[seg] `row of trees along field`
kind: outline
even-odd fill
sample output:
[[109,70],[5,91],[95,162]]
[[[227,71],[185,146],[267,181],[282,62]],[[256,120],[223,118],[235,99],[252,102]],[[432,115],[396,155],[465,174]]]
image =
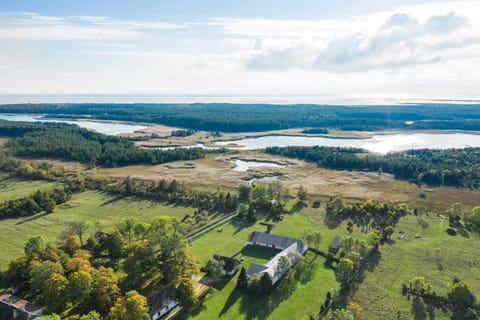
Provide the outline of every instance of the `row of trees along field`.
[[0,203],[0,220],[10,218],[15,218],[31,216],[44,211],[48,214],[51,213],[56,205],[64,203],[71,198],[71,192],[62,187],[61,187],[43,191],[37,190],[33,195]]
[[138,148],[126,138],[105,135],[80,128],[74,125],[50,123],[31,123],[0,121],[0,136],[12,137],[6,145],[15,155],[30,157],[49,157],[82,162],[91,166],[99,165],[110,167],[140,164],[156,164],[181,160],[187,160],[203,158],[207,151],[199,148],[190,148],[167,150],[149,150]]
[[[82,222],[74,222],[61,234],[57,243],[46,243],[42,237],[31,238],[25,245],[24,256],[11,262],[8,269],[0,275],[1,284],[5,287],[15,287],[21,295],[43,306],[47,313],[60,313],[63,317],[84,314],[97,314],[97,318],[103,317],[108,320],[150,319],[145,297],[134,291],[141,289],[148,292],[153,292],[171,283],[177,287],[177,297],[181,305],[187,308],[195,303],[196,299],[189,276],[198,272],[198,267],[192,254],[186,247],[183,234],[177,228],[177,222],[170,217],[160,216],[147,223],[139,222],[133,219],[123,220],[112,233],[96,232],[85,241],[81,241],[88,232],[89,226]],[[120,283],[115,270],[121,269],[128,275]]]
[[408,284],[402,284],[402,295],[406,296],[408,300],[412,299],[412,312],[417,319],[426,319],[428,309],[440,309],[445,313],[449,310],[452,314],[452,319],[474,320],[480,318],[480,304],[477,303],[475,295],[467,286],[457,278],[453,279],[451,287],[446,296],[438,295],[433,289],[431,284],[427,282],[424,277],[418,276],[410,280]]
[[238,203],[237,194],[223,191],[210,192],[198,190],[184,183],[178,182],[176,179],[169,181],[162,179],[157,182],[132,178],[128,177],[124,179],[92,179],[88,178],[78,182],[87,188],[106,192],[113,195],[130,196],[134,196],[140,198],[194,207],[200,210],[227,212],[236,210]]
[[221,191],[214,192],[200,191],[176,180],[169,181],[162,179],[157,182],[147,180],[135,179],[128,177],[124,179],[106,179],[87,177],[80,175],[68,173],[62,168],[54,166],[50,163],[44,162],[29,162],[16,159],[7,153],[0,153],[0,170],[7,172],[13,177],[18,178],[37,179],[55,181],[63,184],[63,191],[69,194],[83,191],[87,189],[105,192],[115,196],[134,196],[139,198],[195,207],[201,210],[227,212],[235,211],[238,204],[238,199],[236,193],[225,192]]
[[330,226],[335,227],[345,220],[351,220],[352,224],[349,228],[353,227],[354,224],[362,228],[362,232],[367,232],[373,229],[379,231],[382,238],[387,239],[393,234],[394,228],[402,217],[406,216],[410,211],[406,205],[397,206],[383,202],[377,202],[370,199],[350,204],[346,204],[341,197],[336,197],[329,200],[326,205],[326,212],[325,223]]
[[[155,123],[196,130],[231,132],[246,132],[274,130],[279,129],[312,127],[333,128],[347,130],[379,130],[393,128],[412,130],[425,129],[437,129],[480,130],[480,108],[474,104],[456,104],[454,109],[450,104],[419,104],[384,106],[354,106],[301,105],[241,104],[210,103],[202,104],[28,104],[6,105],[0,106],[0,112],[11,113],[47,114],[52,117],[59,116],[63,118],[69,117],[76,118],[89,115],[89,119],[117,120]],[[414,121],[407,126],[406,121]]]
[[369,154],[366,150],[355,148],[325,147],[316,146],[312,147],[270,147],[265,149],[266,153],[300,159],[315,163],[320,167],[337,170],[355,170],[391,173],[397,178],[430,185],[440,185],[475,188],[480,188],[480,148],[451,149],[439,150],[425,149],[391,153],[384,155]]

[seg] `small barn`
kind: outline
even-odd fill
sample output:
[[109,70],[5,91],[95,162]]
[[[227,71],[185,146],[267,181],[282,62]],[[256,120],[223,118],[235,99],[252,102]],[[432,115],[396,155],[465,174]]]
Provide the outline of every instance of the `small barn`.
[[214,255],[213,258],[218,261],[223,261],[224,265],[223,269],[224,269],[226,275],[231,276],[233,275],[240,269],[241,265],[240,261],[236,259],[224,256],[218,255]]
[[336,254],[337,253],[342,241],[342,236],[338,235],[337,234],[331,242],[330,242],[329,246],[328,251],[334,254]]

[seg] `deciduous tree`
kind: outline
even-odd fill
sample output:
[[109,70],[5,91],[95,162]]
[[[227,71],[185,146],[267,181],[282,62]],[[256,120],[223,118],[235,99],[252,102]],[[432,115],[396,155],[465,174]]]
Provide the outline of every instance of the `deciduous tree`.
[[186,278],[181,278],[178,285],[176,292],[176,297],[178,300],[180,305],[183,307],[188,310],[196,304],[198,300],[196,295],[194,291],[193,284],[190,279]]
[[307,243],[309,246],[314,248],[318,250],[319,249],[322,238],[322,236],[320,232],[318,231],[306,230],[303,234],[303,238]]
[[347,258],[343,258],[345,259],[341,259],[336,268],[335,273],[336,277],[339,282],[344,283],[350,278],[353,272],[354,268],[354,264],[352,260]]
[[208,275],[212,277],[215,280],[225,275],[224,267],[225,263],[224,261],[218,260],[212,258],[207,261],[205,268],[204,268]]
[[137,292],[133,290],[128,292],[127,292],[123,298],[118,298],[114,306],[110,310],[107,320],[150,320],[146,298]]
[[59,311],[64,310],[69,296],[67,290],[69,283],[65,276],[61,274],[57,273],[53,273],[44,283],[41,296],[44,303],[48,310],[53,311]]

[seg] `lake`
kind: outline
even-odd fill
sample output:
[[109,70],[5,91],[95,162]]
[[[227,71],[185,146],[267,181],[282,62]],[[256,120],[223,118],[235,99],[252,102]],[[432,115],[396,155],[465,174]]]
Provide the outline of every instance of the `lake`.
[[233,169],[233,171],[245,172],[251,168],[262,167],[285,168],[284,167],[286,166],[277,163],[265,161],[244,160],[242,160],[238,159],[234,161],[235,167]]
[[45,119],[38,115],[14,114],[0,114],[0,119],[11,121],[36,122],[62,123],[73,124],[86,129],[93,130],[100,133],[108,135],[115,135],[131,133],[140,130],[147,128],[147,126],[129,124],[114,122],[102,122],[83,120],[69,120]]
[[436,149],[475,147],[480,147],[480,134],[458,133],[399,133],[397,134],[378,134],[366,139],[317,137],[297,136],[278,136],[274,135],[227,141],[219,141],[215,142],[216,145],[241,150],[261,149],[272,146],[284,147],[289,146],[312,146],[349,147],[363,148],[372,152],[384,154],[388,152],[427,148]]

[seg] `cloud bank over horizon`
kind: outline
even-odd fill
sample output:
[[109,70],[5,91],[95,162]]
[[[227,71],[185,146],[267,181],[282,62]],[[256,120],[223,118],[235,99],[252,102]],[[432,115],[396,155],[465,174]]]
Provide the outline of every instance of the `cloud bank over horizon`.
[[480,3],[476,1],[442,1],[395,7],[347,17],[337,17],[334,11],[326,18],[272,18],[227,16],[207,16],[171,21],[149,18],[119,17],[91,14],[52,14],[27,10],[8,11],[0,5],[0,87],[3,94],[40,93],[146,93],[187,94],[324,95],[340,97],[359,97],[371,95],[427,98],[478,99],[477,87],[480,82],[480,19],[476,13],[480,11]]

